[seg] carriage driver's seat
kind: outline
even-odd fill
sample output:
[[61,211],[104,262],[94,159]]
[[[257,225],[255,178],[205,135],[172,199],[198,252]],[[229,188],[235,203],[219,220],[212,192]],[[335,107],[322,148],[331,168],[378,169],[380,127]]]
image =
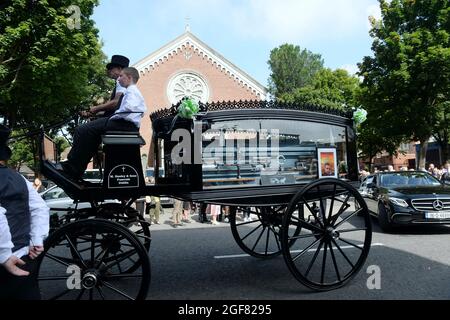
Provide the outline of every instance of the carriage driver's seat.
[[141,146],[145,145],[145,141],[140,135],[138,131],[134,132],[126,131],[108,131],[102,136],[103,150],[105,159],[103,183],[103,189],[116,190],[122,193],[129,193],[136,194],[136,190],[145,187],[140,150]]

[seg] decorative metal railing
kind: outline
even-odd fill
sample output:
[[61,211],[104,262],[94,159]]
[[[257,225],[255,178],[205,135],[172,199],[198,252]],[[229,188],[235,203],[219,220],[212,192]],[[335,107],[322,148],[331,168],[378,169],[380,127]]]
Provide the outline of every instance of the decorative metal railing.
[[[271,109],[292,110],[307,111],[335,115],[351,119],[352,117],[352,111],[347,111],[308,104],[290,103],[286,103],[275,101],[266,101],[250,100],[252,101],[244,100],[245,101],[228,101],[205,103],[207,104],[200,103],[200,112],[208,112],[230,110],[259,109]],[[178,103],[170,108],[161,109],[149,115],[152,121],[163,118],[174,116],[177,114]]]

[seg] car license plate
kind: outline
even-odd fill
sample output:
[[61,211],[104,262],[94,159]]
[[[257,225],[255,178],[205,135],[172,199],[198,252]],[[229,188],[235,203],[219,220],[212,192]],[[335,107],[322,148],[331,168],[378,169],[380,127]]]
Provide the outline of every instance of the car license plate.
[[425,217],[428,219],[450,219],[450,211],[441,211],[439,212],[427,212],[425,213]]

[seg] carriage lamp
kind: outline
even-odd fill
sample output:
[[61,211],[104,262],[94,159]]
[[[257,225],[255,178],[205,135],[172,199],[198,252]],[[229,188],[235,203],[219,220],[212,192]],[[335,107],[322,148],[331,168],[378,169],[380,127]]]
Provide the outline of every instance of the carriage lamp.
[[409,206],[407,202],[405,200],[393,197],[390,197],[389,199],[391,202],[392,203],[401,207],[405,207],[405,208]]

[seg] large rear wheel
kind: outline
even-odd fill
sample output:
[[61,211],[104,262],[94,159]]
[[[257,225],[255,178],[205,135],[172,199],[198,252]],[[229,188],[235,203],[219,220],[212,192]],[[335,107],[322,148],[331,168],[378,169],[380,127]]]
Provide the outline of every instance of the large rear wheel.
[[281,241],[284,258],[290,271],[299,282],[312,289],[322,291],[340,288],[353,278],[361,269],[367,257],[371,245],[372,231],[371,221],[367,206],[358,191],[346,182],[336,179],[327,178],[313,182],[305,187],[295,195],[287,208],[287,212],[283,219]]

